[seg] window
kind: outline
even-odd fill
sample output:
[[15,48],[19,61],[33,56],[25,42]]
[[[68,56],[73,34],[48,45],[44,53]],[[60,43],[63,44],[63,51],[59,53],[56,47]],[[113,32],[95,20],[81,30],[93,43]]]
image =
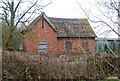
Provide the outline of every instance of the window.
[[89,43],[87,42],[82,42],[82,48],[87,52],[89,52]]
[[46,41],[41,41],[39,42],[38,43],[38,50],[39,54],[41,52],[47,52],[48,50],[48,42]]
[[65,44],[65,51],[68,52],[74,51],[73,50],[73,42],[71,41],[66,41]]

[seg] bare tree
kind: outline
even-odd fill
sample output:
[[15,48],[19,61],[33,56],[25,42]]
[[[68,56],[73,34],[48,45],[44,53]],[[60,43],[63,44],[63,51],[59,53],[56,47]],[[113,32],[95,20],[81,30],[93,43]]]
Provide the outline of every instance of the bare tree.
[[39,3],[42,3],[43,0],[38,1],[40,0],[1,0],[0,3],[0,8],[2,12],[0,13],[2,21],[4,22],[2,23],[5,23],[7,27],[5,27],[9,29],[9,35],[6,41],[4,47],[3,45],[3,50],[5,50],[5,49],[8,45],[13,36],[13,32],[15,32],[18,28],[19,27],[22,25],[22,26],[26,26],[26,24],[28,24],[34,17],[35,15],[35,18],[37,14],[37,17],[39,13],[40,14],[42,9],[51,3],[51,0],[45,4],[43,5]]
[[[76,1],[78,5],[82,10],[90,21],[94,23],[98,23],[98,25],[94,28],[96,28],[100,29],[97,31],[100,32],[101,29],[102,31],[104,31],[100,33],[101,34],[105,34],[106,36],[111,32],[113,32],[119,36],[120,36],[120,34],[118,30],[119,29],[120,29],[120,6],[119,2],[120,2],[119,0],[108,0],[110,1],[102,0],[94,0],[95,4],[91,6],[94,6],[96,10],[93,10],[93,12],[91,8],[85,8],[84,4],[83,6],[82,3],[77,0]],[[97,10],[98,10],[98,12],[94,12]],[[93,13],[95,14],[97,15],[93,15]],[[102,30],[107,30],[105,31]]]

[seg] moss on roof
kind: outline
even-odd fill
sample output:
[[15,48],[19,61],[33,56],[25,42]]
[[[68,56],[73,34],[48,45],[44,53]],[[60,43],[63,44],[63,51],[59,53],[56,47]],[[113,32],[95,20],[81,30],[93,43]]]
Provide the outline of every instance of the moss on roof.
[[51,21],[55,26],[58,32],[57,33],[57,37],[96,37],[96,35],[90,25],[87,19],[74,19],[60,18],[49,18]]
[[[57,37],[96,37],[96,34],[94,32],[87,19],[74,19],[64,18],[60,18],[46,17],[50,20],[50,24],[51,22],[55,27],[56,30],[57,28]],[[32,25],[38,20],[40,19],[38,18],[40,18],[42,14],[45,14],[43,13],[40,15],[35,19],[28,25],[27,30],[31,29]]]

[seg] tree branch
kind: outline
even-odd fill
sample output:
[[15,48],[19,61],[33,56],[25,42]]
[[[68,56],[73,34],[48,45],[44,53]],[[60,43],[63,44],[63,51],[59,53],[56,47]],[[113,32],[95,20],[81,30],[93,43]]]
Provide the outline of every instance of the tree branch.
[[14,12],[16,12],[19,6],[22,1],[23,0],[20,0],[17,5]]
[[34,6],[37,2],[39,0],[36,0],[36,2],[24,13],[19,19],[14,27],[14,29],[15,29],[20,21],[26,14],[33,6],[34,8]]
[[86,12],[78,3],[77,1],[77,3],[85,14],[88,19],[89,20],[94,23],[102,23],[106,24],[109,28],[119,36],[120,36],[120,34],[116,31],[115,30],[115,29],[110,26],[107,22],[100,20],[102,21],[96,21],[98,20],[95,21],[91,20],[89,16],[88,17],[88,13],[86,13]]

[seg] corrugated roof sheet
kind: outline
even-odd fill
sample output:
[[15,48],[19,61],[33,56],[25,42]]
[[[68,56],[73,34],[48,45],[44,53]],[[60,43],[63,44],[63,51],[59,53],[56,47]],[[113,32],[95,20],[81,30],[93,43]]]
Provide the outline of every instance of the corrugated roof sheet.
[[49,17],[49,18],[56,28],[57,30],[57,37],[96,37],[96,35],[92,29],[87,19],[75,19],[61,18],[55,18]]

